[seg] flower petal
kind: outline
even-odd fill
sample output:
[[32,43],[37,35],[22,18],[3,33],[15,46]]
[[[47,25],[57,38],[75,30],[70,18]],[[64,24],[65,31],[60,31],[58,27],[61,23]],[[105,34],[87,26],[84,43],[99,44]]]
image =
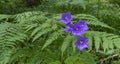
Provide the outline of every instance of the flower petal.
[[88,38],[84,38],[80,36],[79,36],[75,44],[77,48],[81,51],[85,48],[88,48]]
[[67,13],[62,13],[60,21],[66,24],[70,23],[72,19],[71,13],[69,12],[65,12]]

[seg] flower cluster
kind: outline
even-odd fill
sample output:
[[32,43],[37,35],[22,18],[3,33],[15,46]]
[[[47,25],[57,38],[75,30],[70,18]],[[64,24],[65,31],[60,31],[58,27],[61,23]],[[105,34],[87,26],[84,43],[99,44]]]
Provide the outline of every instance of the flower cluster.
[[64,29],[65,32],[69,32],[70,31],[74,37],[76,34],[78,37],[77,41],[75,43],[76,47],[81,51],[85,48],[88,48],[88,38],[86,38],[82,37],[82,34],[84,31],[89,29],[87,25],[87,22],[84,20],[79,20],[75,23],[73,24],[71,23],[72,19],[71,13],[69,12],[65,12],[67,13],[62,13],[60,21],[64,23],[66,26]]

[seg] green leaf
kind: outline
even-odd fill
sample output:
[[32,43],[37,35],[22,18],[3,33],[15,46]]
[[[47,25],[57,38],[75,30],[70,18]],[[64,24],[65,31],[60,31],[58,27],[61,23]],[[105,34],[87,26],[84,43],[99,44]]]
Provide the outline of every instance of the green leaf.
[[85,52],[82,53],[84,54],[77,54],[72,56],[68,56],[65,60],[65,64],[95,64],[95,60],[94,62],[95,57],[89,53]]
[[92,37],[88,37],[88,47],[91,51],[92,50],[93,40],[92,42],[93,38]]
[[85,14],[77,14],[72,16],[76,19],[82,19],[87,20],[89,25],[91,25],[100,26],[106,28],[113,29],[115,29],[106,24],[100,21],[95,17],[91,15]]
[[37,33],[42,29],[46,29],[44,28],[49,27],[51,26],[47,23],[43,23],[43,24],[34,29],[31,35],[31,37],[35,35]]
[[42,30],[40,32],[36,34],[32,41],[33,42],[39,38],[44,34],[48,33],[48,32],[52,30],[49,28],[48,29]]
[[101,40],[100,37],[94,37],[95,43],[95,47],[97,52],[98,52],[100,45]]
[[66,35],[68,36],[64,39],[64,41],[61,47],[62,56],[63,54],[71,42],[72,45],[71,41],[73,38],[74,37],[70,35]]
[[106,51],[107,49],[108,51],[108,47],[109,43],[107,39],[106,38],[102,38],[103,40],[103,48],[105,53]]
[[53,43],[54,39],[55,40],[63,34],[63,30],[59,30],[51,34],[47,40],[46,41],[42,48],[43,50],[45,48],[52,43]]

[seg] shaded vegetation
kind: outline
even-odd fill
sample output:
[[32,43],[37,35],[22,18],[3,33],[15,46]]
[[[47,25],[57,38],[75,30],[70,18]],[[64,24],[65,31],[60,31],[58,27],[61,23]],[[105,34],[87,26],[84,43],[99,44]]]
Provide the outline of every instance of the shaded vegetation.
[[[120,9],[119,4],[120,6],[119,0],[65,0],[14,0],[1,0],[0,3],[0,55],[0,64],[119,64],[120,62],[120,56],[119,58],[120,52],[120,26],[119,28],[120,22]],[[89,48],[84,50],[81,52],[78,50],[74,44],[77,38],[69,33],[64,32],[64,28],[65,26],[63,23],[59,22],[60,16],[62,12],[66,12],[69,11],[71,12],[73,16],[73,23],[77,21],[79,19],[87,20],[90,29],[83,34],[84,37],[88,37],[89,39]]]

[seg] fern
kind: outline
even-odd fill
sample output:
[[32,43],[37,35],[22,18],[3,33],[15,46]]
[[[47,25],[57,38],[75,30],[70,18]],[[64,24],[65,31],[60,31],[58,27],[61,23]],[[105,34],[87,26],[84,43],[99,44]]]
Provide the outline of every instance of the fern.
[[41,12],[37,11],[38,12],[32,11],[34,12],[26,12],[14,15],[13,18],[14,16],[14,21],[12,22],[17,22],[21,24],[26,23],[40,23],[41,20],[42,22],[46,20],[45,14]]
[[[20,63],[24,64],[29,63],[27,64],[32,64],[39,63],[37,64],[44,63],[62,63],[69,64],[68,60],[73,57],[76,58],[75,61],[79,58],[76,57],[78,56],[70,56],[68,55],[64,57],[65,54],[71,54],[74,52],[69,53],[66,51],[74,51],[75,54],[76,52],[76,48],[74,44],[76,40],[76,37],[74,37],[69,33],[64,32],[64,29],[62,29],[66,26],[63,23],[59,22],[60,14],[51,15],[51,17],[47,17],[47,13],[40,12],[36,11],[37,12],[33,11],[34,12],[26,12],[14,15],[13,15],[10,17],[5,17],[14,20],[10,23],[1,23],[0,26],[0,39],[1,51],[0,53],[2,58],[4,55],[4,53],[8,54],[8,56],[3,57],[6,59],[1,59],[0,62],[3,64],[10,63],[16,63],[20,64]],[[83,34],[84,36],[89,38],[89,48],[87,49],[92,50],[94,45],[96,47],[94,47],[97,52],[101,52],[101,48],[103,48],[103,51],[106,52],[110,50],[114,50],[114,48],[115,46],[119,48],[119,42],[120,38],[119,36],[114,34],[114,33],[101,32],[96,30],[95,32],[94,29],[97,28],[99,29],[99,27],[106,28],[107,28],[111,30],[115,29],[104,23],[100,21],[95,17],[91,15],[85,14],[75,14],[77,15],[73,15],[73,23],[78,19],[82,19],[87,20],[89,25],[92,26],[94,26],[93,31],[87,31]],[[54,54],[53,51],[50,49],[56,49]],[[3,52],[6,50],[8,50],[9,53]],[[62,59],[60,56],[62,55]],[[61,51],[62,54],[60,54]],[[51,55],[51,56],[49,55],[50,53]],[[91,28],[90,26],[89,28]],[[61,58],[61,60],[59,59]],[[80,58],[79,60],[81,60]],[[6,49],[3,49],[4,48]],[[13,59],[10,59],[11,58]],[[54,60],[56,61],[53,61]],[[73,62],[74,64],[74,61]]]
[[74,38],[72,36],[68,35],[64,40],[64,41],[61,48],[62,56],[63,54],[71,42],[71,40]]
[[0,37],[0,47],[1,45],[0,50],[1,50],[0,57],[2,57],[1,61],[0,59],[0,64],[5,64],[9,62],[7,61],[9,61],[11,57],[10,56],[16,52],[17,48],[18,47],[22,44],[26,45],[25,44],[24,41],[27,37],[23,32],[22,34],[21,30],[18,30],[18,28],[19,26],[9,23],[1,23],[0,25],[1,27],[0,32],[1,36]]
[[63,30],[59,30],[53,33],[49,36],[48,40],[46,40],[46,41],[42,48],[43,50],[45,48],[52,43],[53,43],[54,40],[59,39],[57,38],[63,34]]
[[[66,0],[68,1],[60,0],[52,0],[48,2],[47,5],[48,6],[42,5],[41,8],[43,9],[44,11],[44,9],[49,11],[52,12],[64,12],[62,11],[66,12],[64,11],[70,11],[74,13],[78,13],[83,12],[86,8],[86,3],[88,3],[88,1],[82,0]],[[74,11],[75,10],[77,11]]]
[[[93,59],[92,55],[86,52],[83,52],[83,54],[77,54],[69,57],[65,60],[65,64],[80,64],[78,63],[85,64],[95,64],[94,59],[96,58],[94,57]],[[85,58],[85,56],[86,56],[86,57]]]
[[[77,15],[73,15],[73,17],[74,19],[72,20],[76,20],[73,22],[77,22],[75,21],[79,19],[87,20],[89,25],[98,26],[100,26],[104,28],[108,28],[113,30],[115,28],[113,28],[106,24],[100,21],[95,17],[91,15],[85,14],[75,14]],[[59,21],[60,16],[59,18],[59,16],[61,15],[58,15],[53,18]]]
[[[58,20],[59,22],[59,16],[61,15],[57,14],[59,15],[55,15],[57,16],[52,18],[47,18],[46,22],[44,23],[43,24],[40,20],[41,24],[37,26],[35,23],[35,26],[31,27],[32,26],[31,24],[30,28],[27,29],[27,31],[30,31],[32,28],[33,32],[31,34],[30,38],[34,39],[32,40],[33,42],[40,38],[42,35],[47,35],[47,33],[50,33],[55,32],[53,31],[61,27],[61,29],[64,25],[59,23]],[[88,20],[88,23],[89,25],[100,26],[104,28],[114,29],[108,25],[104,23],[99,21],[96,17],[90,15],[84,14],[79,14],[72,16],[76,19],[73,20],[80,19]],[[94,41],[97,42],[95,45],[96,50],[98,51],[99,47],[100,44],[99,43],[101,42],[101,38],[106,38],[107,36],[97,35],[99,36],[95,37],[94,36],[92,37],[96,40]],[[53,38],[49,37],[51,38],[47,40],[49,41],[46,41],[45,46],[44,44],[43,49],[53,42],[56,38],[56,35],[55,38]],[[109,47],[113,49],[113,47],[111,43],[110,46],[107,46],[109,45],[104,43],[105,45],[103,47],[105,52],[106,48],[107,50],[108,48]],[[92,46],[91,44],[93,43],[91,43],[89,47],[93,47]],[[29,16],[28,14],[28,17],[32,18],[31,17],[33,16]],[[53,29],[52,28],[56,27],[57,28]],[[37,13],[33,13],[33,15],[35,14]],[[90,35],[91,36],[86,36],[88,37],[92,36]],[[51,26],[51,29],[48,29],[50,28]],[[93,35],[95,34],[93,33],[92,33]],[[106,35],[108,33],[104,34]],[[44,18],[44,13],[43,16]],[[104,32],[99,32],[102,33]],[[27,15],[25,16],[27,17]],[[33,29],[34,27],[34,31]],[[54,37],[53,35],[52,37]],[[103,39],[105,40],[107,39]],[[99,45],[97,45],[98,43]],[[54,24],[56,25],[53,25]]]
[[96,17],[86,14],[78,14],[73,16],[75,16],[75,19],[81,19],[88,20],[88,24],[90,25],[99,26],[111,29],[114,29],[108,25],[104,23],[99,21]]
[[[98,0],[49,0],[41,1],[40,5],[37,7],[31,8],[27,8],[23,6],[19,8],[19,4],[17,3],[22,3],[22,1],[14,0],[5,1],[1,0],[0,2],[1,8],[1,13],[11,13],[9,14],[0,14],[0,64],[83,64],[95,64],[95,61],[99,60],[101,57],[104,58],[107,56],[105,55],[99,55],[99,53],[112,54],[120,51],[115,51],[119,49],[120,49],[119,40],[120,42],[119,28],[120,27],[118,27],[120,23],[118,22],[120,18],[119,17],[120,15],[119,10],[120,10],[118,5],[112,4],[107,0],[108,1],[102,0],[104,1]],[[58,21],[60,21],[60,13],[63,12],[67,12],[65,11],[69,11],[72,13],[73,17],[73,22],[71,23],[77,22],[78,19],[86,20],[87,21],[89,26],[89,30],[83,33],[83,37],[88,37],[89,39],[89,45],[88,49],[85,49],[81,52],[76,48],[75,43],[77,38],[76,37],[78,36],[74,36],[69,32],[64,32],[64,27],[66,26],[62,23]],[[21,13],[14,14],[12,13],[21,12],[25,10],[35,10]],[[99,58],[96,58],[95,54],[97,54]],[[36,10],[43,10],[41,11],[34,11]],[[111,61],[107,64],[112,63]],[[120,58],[116,58],[114,59],[118,59]],[[2,5],[6,4],[5,5],[5,6]],[[18,7],[15,6],[17,5]],[[46,12],[41,12],[44,11]],[[55,12],[57,13],[52,13]],[[14,15],[9,15],[12,14]]]
[[11,15],[9,15],[1,14],[0,17],[0,22],[4,22],[9,20],[10,17],[11,19]]
[[[92,31],[87,31],[83,34],[87,37],[89,37],[89,40],[94,40],[92,41],[89,41],[89,45],[91,45],[88,47],[91,47],[94,45],[96,47],[94,48],[98,51],[100,49],[100,45],[101,43],[104,51],[112,49],[111,50],[115,49],[114,48],[113,44],[115,44],[119,49],[119,43],[118,43],[120,39],[120,37],[117,35],[112,34],[104,32]],[[95,42],[95,45],[93,44],[93,41]],[[91,48],[90,48],[90,49],[91,49]]]

